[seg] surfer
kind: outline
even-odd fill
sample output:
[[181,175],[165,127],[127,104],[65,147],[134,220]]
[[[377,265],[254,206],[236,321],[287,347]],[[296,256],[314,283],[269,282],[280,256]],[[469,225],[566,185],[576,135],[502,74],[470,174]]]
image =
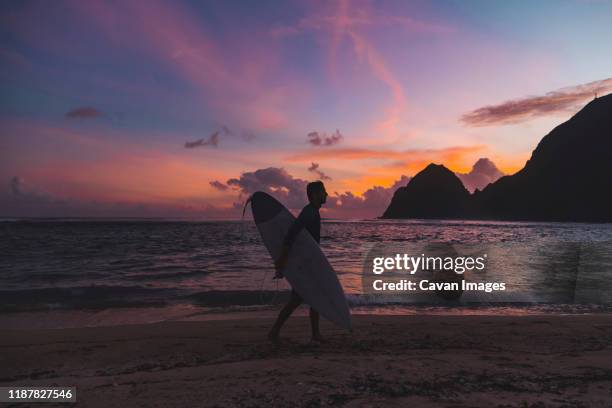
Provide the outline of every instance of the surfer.
[[[288,231],[285,238],[281,254],[275,263],[275,279],[283,278],[283,270],[286,266],[290,250],[299,232],[304,228],[309,232],[317,243],[320,243],[320,232],[321,220],[319,212],[320,207],[325,203],[328,195],[322,181],[316,181],[307,184],[306,191],[309,202],[302,210]],[[268,338],[274,342],[278,341],[281,328],[285,322],[293,312],[303,301],[302,297],[292,288],[290,300],[280,312],[276,321],[269,333]],[[312,332],[312,341],[321,343],[324,340],[319,331],[319,314],[314,308],[310,307],[309,313]]]

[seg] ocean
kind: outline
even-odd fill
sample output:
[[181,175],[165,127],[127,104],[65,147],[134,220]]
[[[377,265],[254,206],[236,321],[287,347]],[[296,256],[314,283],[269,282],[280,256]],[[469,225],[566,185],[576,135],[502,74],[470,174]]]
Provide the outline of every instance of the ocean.
[[[0,222],[0,323],[16,324],[18,318],[52,312],[72,316],[83,314],[99,316],[110,315],[122,322],[120,315],[132,316],[130,321],[147,321],[185,315],[207,315],[240,311],[273,314],[278,304],[286,300],[289,287],[285,281],[273,280],[272,262],[252,221],[232,221],[212,222],[165,220],[52,220],[4,220]],[[537,312],[590,313],[610,310],[612,301],[612,224],[460,221],[438,220],[323,220],[321,246],[334,268],[345,290],[350,307],[357,313],[520,313]],[[475,282],[492,280],[506,282],[505,294],[471,293],[451,300],[427,293],[404,296],[371,293],[364,275],[372,276],[366,258],[373,248],[387,248],[390,253],[401,250],[426,253],[431,243],[441,243],[477,253],[489,253],[489,274],[466,273],[465,278]],[[86,324],[95,325],[98,321],[89,317]],[[148,310],[139,318],[136,310]]]

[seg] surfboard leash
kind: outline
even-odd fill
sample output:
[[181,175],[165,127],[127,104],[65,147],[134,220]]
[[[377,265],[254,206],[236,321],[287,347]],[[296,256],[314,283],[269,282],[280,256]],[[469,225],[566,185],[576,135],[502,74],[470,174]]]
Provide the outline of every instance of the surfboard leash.
[[252,195],[250,195],[247,200],[246,200],[244,205],[243,208],[241,220],[241,241],[244,242],[244,218],[247,205],[252,202]]
[[[267,268],[264,272],[261,282],[259,290],[260,304],[262,306],[267,304],[265,301],[263,293],[263,288],[268,271]],[[275,292],[272,298],[269,303],[272,304],[276,299],[278,295],[279,289],[279,279],[276,279],[275,288]]]

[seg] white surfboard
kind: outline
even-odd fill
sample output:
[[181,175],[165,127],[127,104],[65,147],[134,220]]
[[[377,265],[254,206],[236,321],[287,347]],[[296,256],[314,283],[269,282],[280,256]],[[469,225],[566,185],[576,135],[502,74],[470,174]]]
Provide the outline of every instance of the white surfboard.
[[[332,267],[317,243],[306,229],[302,229],[297,236],[291,249],[283,274],[297,293],[312,307],[327,319],[343,328],[350,329],[350,313],[344,292]],[[295,218],[281,203],[271,196],[263,192],[256,192],[251,197],[251,206],[255,222],[265,246],[275,261],[280,255],[285,237]]]

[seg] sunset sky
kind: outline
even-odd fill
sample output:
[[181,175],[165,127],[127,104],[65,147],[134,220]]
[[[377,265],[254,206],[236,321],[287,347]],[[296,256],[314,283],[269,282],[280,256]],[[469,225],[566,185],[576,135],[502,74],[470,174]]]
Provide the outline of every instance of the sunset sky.
[[240,218],[242,201],[258,188],[271,191],[291,208],[299,209],[305,202],[304,184],[323,177],[331,197],[326,216],[342,218],[380,216],[394,189],[431,162],[440,163],[458,173],[468,173],[479,158],[487,158],[508,175],[522,167],[541,138],[595,96],[612,92],[612,1],[427,1],[334,2],[226,1],[127,1],[8,1],[0,3],[0,216],[157,216],[207,219]]

